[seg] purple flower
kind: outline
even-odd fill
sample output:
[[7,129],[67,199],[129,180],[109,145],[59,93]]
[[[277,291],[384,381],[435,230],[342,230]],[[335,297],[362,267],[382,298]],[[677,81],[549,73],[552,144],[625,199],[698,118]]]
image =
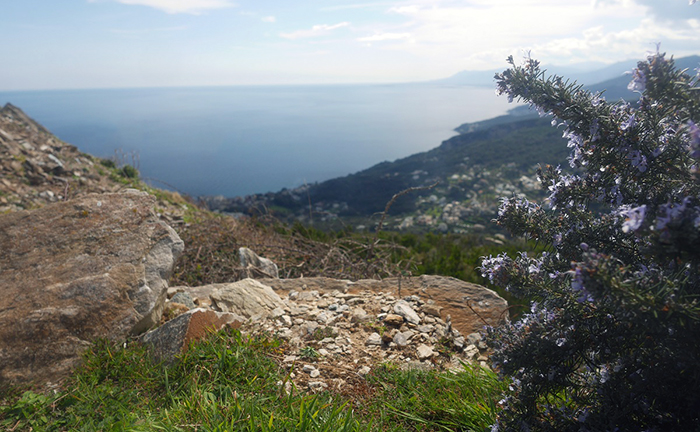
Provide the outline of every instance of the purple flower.
[[624,131],[625,131],[632,128],[636,125],[635,115],[634,113],[629,116],[627,120],[620,125],[620,129]]
[[635,69],[632,73],[632,81],[628,85],[628,90],[635,92],[644,92],[646,84],[646,79],[645,75],[643,71],[639,69]]
[[481,269],[483,277],[488,278],[490,282],[500,286],[506,285],[508,278],[508,267],[512,261],[505,253],[503,253],[495,257],[483,257]]
[[637,231],[641,226],[644,220],[646,211],[646,205],[642,205],[642,206],[622,211],[621,214],[626,217],[626,219],[622,226],[622,231],[626,233],[633,231]]
[[647,168],[647,161],[645,156],[641,154],[638,150],[632,150],[628,155],[629,158],[633,167],[637,168],[641,172],[645,172]]
[[586,302],[593,302],[594,300],[592,296],[585,287],[583,282],[584,278],[584,274],[580,267],[577,267],[569,273],[574,275],[573,276],[571,284],[571,288],[578,293],[577,301],[580,303]]

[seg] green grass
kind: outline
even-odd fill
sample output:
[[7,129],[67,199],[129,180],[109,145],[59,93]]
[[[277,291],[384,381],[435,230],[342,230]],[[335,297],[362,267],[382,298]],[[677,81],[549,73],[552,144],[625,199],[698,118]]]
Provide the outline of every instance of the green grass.
[[86,354],[83,366],[70,378],[63,391],[50,395],[14,390],[0,397],[0,429],[20,431],[151,431],[156,430],[179,431],[449,431],[486,430],[493,421],[496,401],[504,388],[494,375],[477,367],[468,367],[456,374],[431,372],[401,371],[389,365],[377,366],[367,378],[345,393],[310,394],[294,387],[289,395],[277,382],[286,382],[290,376],[275,360],[284,351],[279,341],[263,335],[249,338],[234,330],[223,330],[194,345],[172,366],[153,363],[144,347],[135,342],[124,349],[101,340]]

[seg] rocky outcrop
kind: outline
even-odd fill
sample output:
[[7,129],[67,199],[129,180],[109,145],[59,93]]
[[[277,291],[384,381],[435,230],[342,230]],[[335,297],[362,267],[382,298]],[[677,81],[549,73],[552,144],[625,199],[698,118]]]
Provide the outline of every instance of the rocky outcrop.
[[448,277],[424,275],[410,278],[390,278],[382,280],[369,280],[347,281],[323,278],[277,279],[264,279],[259,282],[270,286],[283,298],[291,291],[303,292],[316,290],[325,293],[335,290],[356,294],[366,291],[392,293],[397,299],[415,295],[420,297],[425,302],[424,311],[426,315],[445,319],[451,315],[452,326],[465,334],[480,332],[485,325],[496,325],[504,321],[507,316],[507,302],[493,291],[482,286]]
[[[478,332],[487,324],[496,325],[504,320],[507,314],[507,303],[490,289],[451,278],[434,276],[401,279],[399,292],[399,279],[352,281],[320,278],[244,280],[238,284],[254,288],[246,296],[256,297],[265,291],[267,300],[246,301],[236,306],[236,313],[243,316],[241,330],[248,333],[264,332],[278,336],[285,341],[282,364],[290,369],[290,376],[297,386],[315,391],[332,387],[345,389],[380,363],[391,362],[403,368],[435,368],[460,369],[463,363],[477,362],[487,368],[487,348]],[[196,306],[222,311],[231,310],[220,302],[222,286],[232,287],[237,284],[218,284],[195,288],[181,287],[170,288],[172,300],[191,298]]]
[[159,321],[167,291],[167,280],[175,260],[185,247],[173,229],[158,220],[154,210],[155,199],[146,193],[130,190],[119,194],[92,194],[68,201],[49,205],[34,211],[20,211],[0,216],[0,325],[0,384],[54,381],[64,376],[79,362],[81,353],[96,338],[120,340],[131,334],[143,332]]

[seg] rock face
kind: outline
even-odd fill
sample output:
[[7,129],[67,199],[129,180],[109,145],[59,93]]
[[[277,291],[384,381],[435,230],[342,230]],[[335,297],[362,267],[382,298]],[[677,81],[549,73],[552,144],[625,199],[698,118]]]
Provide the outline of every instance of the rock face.
[[279,278],[279,273],[277,265],[269,259],[260,257],[256,253],[249,249],[242,246],[239,250],[239,257],[241,266],[246,269],[247,275],[250,278]]
[[143,332],[159,321],[167,291],[167,280],[175,260],[185,246],[171,227],[157,220],[154,210],[155,199],[146,193],[128,190],[119,194],[91,194],[69,201],[53,204],[31,212],[23,211],[7,214],[0,217],[0,346],[0,385],[8,383],[41,383],[60,379],[79,363],[81,352],[96,338],[122,339],[128,335]]

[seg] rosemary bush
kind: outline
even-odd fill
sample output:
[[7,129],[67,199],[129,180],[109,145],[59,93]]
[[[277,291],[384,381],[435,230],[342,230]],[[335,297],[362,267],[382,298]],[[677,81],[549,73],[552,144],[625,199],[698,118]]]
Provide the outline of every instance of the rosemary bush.
[[698,165],[700,154],[700,70],[679,72],[663,53],[656,52],[638,64],[628,89],[640,94],[636,103],[606,101],[602,94],[593,94],[559,77],[547,77],[536,60],[528,58],[519,66],[509,57],[510,69],[496,75],[499,93],[529,103],[543,115],[552,115],[552,125],[562,129],[571,150],[569,173],[551,166],[539,168],[539,180],[550,196],[545,206],[514,197],[503,199],[497,222],[516,234],[547,244],[547,250],[536,256],[491,256],[482,260],[482,274],[517,296],[534,299],[530,311],[518,321],[487,331],[495,352],[492,358],[499,372],[510,381],[510,392],[501,402],[502,409],[492,430],[592,431],[596,430],[675,431],[700,429],[700,217],[700,187]]

